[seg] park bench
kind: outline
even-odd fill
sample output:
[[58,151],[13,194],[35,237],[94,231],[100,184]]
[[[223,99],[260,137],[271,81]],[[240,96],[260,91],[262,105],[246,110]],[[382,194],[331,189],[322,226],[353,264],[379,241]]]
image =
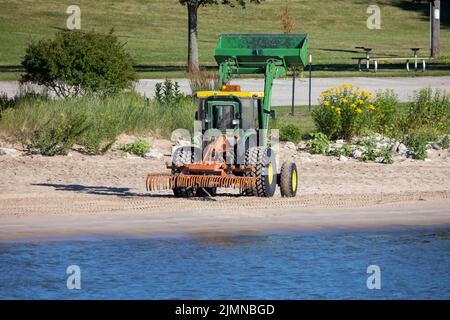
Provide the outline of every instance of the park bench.
[[414,57],[380,57],[370,58],[370,51],[372,51],[372,48],[362,47],[354,47],[356,48],[365,50],[366,55],[364,56],[356,57],[352,57],[353,60],[358,60],[358,70],[362,72],[361,63],[362,60],[366,60],[366,68],[368,72],[370,69],[370,61],[374,61],[374,71],[377,72],[378,70],[378,66],[379,62],[386,61],[406,61],[406,70],[410,72],[410,61],[414,61],[414,70],[417,71],[418,69],[418,62],[421,61],[422,63],[422,71],[424,72],[426,69],[426,60],[430,60],[434,58],[428,57],[418,57],[418,52],[421,48],[410,48],[414,53]]

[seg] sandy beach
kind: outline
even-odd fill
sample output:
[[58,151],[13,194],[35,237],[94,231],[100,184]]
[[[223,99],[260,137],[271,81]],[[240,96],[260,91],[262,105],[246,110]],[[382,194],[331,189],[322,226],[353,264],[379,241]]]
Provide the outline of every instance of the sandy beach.
[[[170,190],[151,194],[146,192],[144,183],[145,175],[150,172],[165,172],[164,163],[169,157],[158,160],[149,160],[137,157],[127,157],[120,153],[112,153],[102,156],[87,156],[73,151],[69,156],[44,157],[28,155],[0,156],[0,240],[11,240],[98,235],[143,236],[170,233],[188,233],[203,234],[214,233],[255,232],[260,230],[344,227],[372,227],[396,225],[429,225],[450,224],[450,161],[446,155],[429,161],[402,159],[391,165],[352,160],[342,162],[333,157],[298,154],[293,159],[300,169],[300,191],[296,198],[281,198],[278,192],[272,199],[238,197],[236,190],[222,189],[216,198],[175,199]],[[171,144],[165,141],[153,142],[167,155]],[[287,151],[282,149],[282,158],[292,157]]]

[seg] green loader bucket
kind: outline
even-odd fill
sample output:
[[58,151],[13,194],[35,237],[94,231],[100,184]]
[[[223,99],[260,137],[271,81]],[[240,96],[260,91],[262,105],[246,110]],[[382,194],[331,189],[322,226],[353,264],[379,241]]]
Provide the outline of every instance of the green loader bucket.
[[307,65],[307,59],[306,55],[307,49],[307,34],[291,34],[287,35],[283,34],[222,34],[219,39],[215,51],[215,58],[218,64],[233,58],[239,67],[257,67],[264,66],[269,59],[280,59],[284,61],[286,68],[291,68]]

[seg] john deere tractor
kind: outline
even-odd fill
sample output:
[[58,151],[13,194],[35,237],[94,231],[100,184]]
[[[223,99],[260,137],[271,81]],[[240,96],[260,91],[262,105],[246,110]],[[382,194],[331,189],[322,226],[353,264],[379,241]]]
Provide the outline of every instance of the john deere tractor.
[[[167,164],[170,174],[148,174],[147,179],[147,187],[149,191],[163,189],[172,189],[176,197],[214,196],[218,188],[238,188],[243,196],[273,197],[278,184],[283,197],[295,197],[298,187],[298,171],[294,162],[284,162],[280,167],[268,133],[270,119],[273,114],[271,107],[272,84],[275,78],[285,76],[289,68],[297,68],[306,64],[307,35],[241,34],[225,34],[220,37],[215,50],[215,59],[219,66],[219,77],[217,91],[197,91],[198,109],[195,115],[199,130],[196,141],[190,146],[179,147],[173,154],[171,163]],[[260,92],[243,92],[238,85],[229,84],[232,78],[244,74],[249,75],[264,74],[264,90]]]

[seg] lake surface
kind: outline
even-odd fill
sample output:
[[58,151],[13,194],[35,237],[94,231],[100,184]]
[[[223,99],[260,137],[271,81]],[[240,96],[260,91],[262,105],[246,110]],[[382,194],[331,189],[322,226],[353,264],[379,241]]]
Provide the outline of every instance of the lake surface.
[[[85,238],[76,240],[37,242],[0,242],[0,299],[345,299],[450,299],[450,226],[436,228],[411,228],[401,227],[373,230],[279,231],[259,234],[209,237],[175,236],[165,236],[142,239],[111,239]],[[81,290],[69,290],[66,283],[69,276],[66,272],[68,265],[79,265],[81,272]],[[381,289],[368,289],[366,285],[369,275],[366,268],[370,265],[376,265],[380,268]]]

